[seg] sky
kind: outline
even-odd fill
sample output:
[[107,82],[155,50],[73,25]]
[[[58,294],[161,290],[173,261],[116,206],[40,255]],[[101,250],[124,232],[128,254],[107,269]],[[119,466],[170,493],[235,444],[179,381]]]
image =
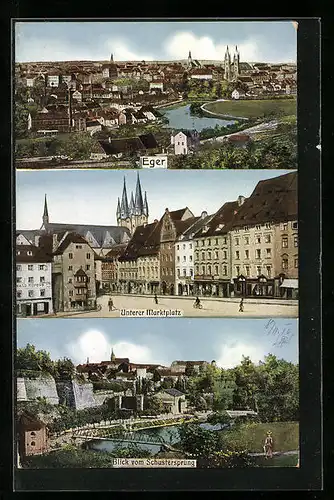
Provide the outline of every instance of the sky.
[[[254,363],[264,361],[264,357],[270,353],[289,362],[298,363],[298,320],[294,319],[213,319],[199,318],[193,319],[181,318],[157,319],[153,318],[145,319],[115,318],[111,319],[18,319],[17,324],[17,347],[24,347],[29,343],[34,345],[38,350],[47,350],[53,360],[68,357],[76,364],[86,363],[87,357],[91,363],[110,359],[112,347],[116,357],[128,357],[132,362],[161,364],[168,366],[175,360],[202,360],[210,362],[214,359],[219,367],[231,368],[239,364],[243,355],[249,356]],[[275,326],[278,332],[289,331],[290,341],[282,346],[274,345],[279,336],[272,335]]]
[[240,54],[240,60],[246,62],[296,62],[297,46],[297,31],[292,21],[233,21],[201,22],[197,21],[179,22],[122,22],[101,22],[45,21],[37,22],[26,21],[15,23],[15,62],[82,60],[109,60],[111,52],[115,61],[130,60],[165,60],[186,59],[190,49],[193,59],[223,60],[227,44],[231,47],[238,45]]
[[[138,170],[118,170],[58,170],[54,171],[16,171],[16,229],[39,229],[42,223],[42,218],[45,194],[47,194],[49,217],[50,222],[57,223],[104,225],[117,225],[116,219],[117,199],[122,196],[123,180],[125,175],[128,194],[128,198],[135,189]],[[149,223],[162,217],[166,207],[171,211],[187,207],[198,217],[204,210],[213,215],[226,201],[235,201],[239,195],[250,196],[259,181],[292,172],[289,170],[191,170],[141,169],[139,173],[143,192],[147,191],[149,211]]]

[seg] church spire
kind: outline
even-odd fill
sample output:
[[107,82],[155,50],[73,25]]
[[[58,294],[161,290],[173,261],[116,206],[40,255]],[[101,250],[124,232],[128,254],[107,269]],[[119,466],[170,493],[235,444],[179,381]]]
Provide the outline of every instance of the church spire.
[[114,353],[113,349],[112,347],[111,353],[111,357],[110,358],[112,362],[115,361],[116,357]]
[[49,224],[49,215],[48,213],[47,198],[45,193],[44,207],[43,216],[43,226]]
[[134,199],[133,192],[131,192],[131,197],[129,209],[130,211],[130,215],[133,215],[135,211],[135,204]]
[[110,61],[110,62],[114,62],[113,55],[111,52]]
[[137,179],[136,190],[134,206],[135,210],[135,215],[142,215],[143,213],[144,206],[142,192],[139,175],[138,171],[137,173]]
[[118,196],[118,201],[116,215],[116,219],[118,220],[121,216],[120,198]]
[[144,207],[144,212],[146,217],[148,217],[149,213],[148,208],[147,196],[147,192],[145,191]]
[[124,182],[122,198],[121,207],[121,218],[123,219],[127,219],[129,216],[129,212],[128,199],[127,194],[125,176],[124,178]]

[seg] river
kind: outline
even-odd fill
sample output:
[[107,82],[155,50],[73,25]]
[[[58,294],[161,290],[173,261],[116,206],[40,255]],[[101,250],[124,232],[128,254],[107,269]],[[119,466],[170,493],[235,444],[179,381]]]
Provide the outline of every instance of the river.
[[190,130],[194,129],[199,132],[205,128],[212,128],[216,126],[226,126],[230,124],[234,124],[236,120],[231,119],[229,120],[205,116],[199,117],[190,114],[190,104],[187,105],[182,105],[176,108],[170,109],[160,109],[159,111],[164,114],[169,121],[169,124],[165,126],[169,128],[180,129],[186,129]]
[[[148,436],[150,440],[153,437],[162,438],[165,443],[174,446],[179,440],[178,425],[172,426],[160,427],[135,431],[135,434],[141,435],[141,437]],[[98,451],[104,451],[111,452],[116,448],[121,446],[128,447],[130,442],[124,442],[120,441],[116,442],[107,440],[98,440],[89,442],[89,448]],[[160,450],[160,444],[150,444],[138,443],[137,445],[140,449],[147,450],[154,454],[158,453]],[[208,423],[202,423],[198,425],[203,429],[210,430],[219,431],[223,430],[225,426],[220,424],[212,425]]]

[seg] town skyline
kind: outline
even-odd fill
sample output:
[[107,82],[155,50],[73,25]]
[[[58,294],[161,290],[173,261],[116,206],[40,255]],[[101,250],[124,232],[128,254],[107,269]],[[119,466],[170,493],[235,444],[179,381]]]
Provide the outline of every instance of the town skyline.
[[[174,360],[191,360],[216,361],[217,365],[223,368],[232,368],[240,363],[243,355],[249,356],[256,365],[270,353],[289,362],[298,363],[298,320],[282,318],[268,319],[224,319],[188,319],[184,318],[172,319],[130,319],[114,318],[111,322],[106,319],[91,319],[88,326],[86,319],[62,319],[62,334],[59,335],[59,320],[49,319],[46,324],[44,319],[26,320],[17,320],[17,348],[23,348],[28,343],[35,345],[36,349],[49,351],[52,359],[68,357],[76,364],[86,363],[87,357],[91,363],[110,359],[112,348],[116,357],[127,357],[134,363],[155,363],[169,366]],[[284,331],[289,333],[286,342],[279,344],[284,336]],[[274,336],[272,325],[270,321],[274,323],[278,333]],[[207,342],[203,343],[203,334],[204,330]],[[172,329],[170,321],[175,322]],[[48,336],[44,334],[47,326]]]
[[[50,222],[65,222],[73,224],[117,225],[116,217],[117,201],[122,195],[125,176],[129,202],[131,195],[131,191],[135,191],[137,175],[139,173],[143,193],[147,192],[149,215],[149,222],[161,219],[166,207],[171,211],[187,207],[198,217],[204,210],[213,215],[225,202],[236,200],[240,195],[249,197],[259,181],[276,177],[291,172],[291,170],[247,170],[237,175],[232,171],[203,170],[205,171],[156,170],[142,170],[135,172],[117,170],[110,172],[100,171],[97,178],[95,171],[71,171],[17,172],[16,185],[16,228],[22,230],[41,227],[45,195],[47,195],[47,200]],[[185,185],[191,188],[190,194]]]
[[211,21],[201,22],[195,21],[181,22],[107,22],[71,21],[63,22],[49,21],[39,22],[17,21],[15,31],[15,61],[19,63],[30,62],[56,62],[82,60],[100,61],[109,60],[111,52],[115,61],[160,61],[185,60],[191,50],[193,58],[201,60],[223,60],[227,44],[232,50],[237,44],[241,55],[241,60],[247,62],[296,63],[297,47],[296,28],[292,21]]

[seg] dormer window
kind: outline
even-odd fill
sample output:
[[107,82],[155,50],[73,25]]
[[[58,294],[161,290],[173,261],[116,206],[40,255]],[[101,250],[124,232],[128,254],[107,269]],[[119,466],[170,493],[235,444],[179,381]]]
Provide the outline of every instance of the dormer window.
[[209,229],[209,226],[204,226],[202,230],[202,233],[206,233]]
[[30,256],[32,256],[32,251],[27,251],[27,255]]
[[216,229],[216,231],[218,231],[224,228],[225,225],[222,223],[218,225]]

